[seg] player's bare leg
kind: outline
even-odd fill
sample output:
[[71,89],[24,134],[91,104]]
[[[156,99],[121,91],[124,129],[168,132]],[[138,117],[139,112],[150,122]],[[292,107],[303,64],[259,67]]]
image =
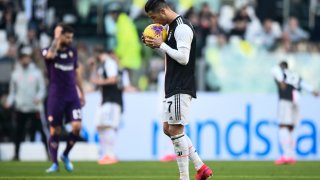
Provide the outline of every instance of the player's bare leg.
[[[162,157],[160,159],[161,162],[165,162],[176,161],[176,154],[174,153],[172,153],[172,148],[170,146],[172,145],[170,144],[167,148],[171,149],[170,152],[169,152]],[[166,123],[163,125],[167,127],[163,127],[164,134],[168,136],[170,139],[170,135],[168,131],[169,130],[169,126],[168,123]],[[173,142],[168,141],[168,143],[172,143]]]

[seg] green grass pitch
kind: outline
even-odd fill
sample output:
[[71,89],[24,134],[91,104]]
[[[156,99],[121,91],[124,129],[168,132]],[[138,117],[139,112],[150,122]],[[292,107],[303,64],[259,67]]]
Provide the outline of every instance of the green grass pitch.
[[[166,163],[151,161],[146,162],[142,161],[136,162],[122,162],[112,165],[99,165],[94,162],[74,162],[75,171],[71,173],[67,173],[60,162],[60,173],[47,174],[43,171],[50,166],[50,162],[0,162],[0,180],[11,180],[15,179],[24,180],[45,180],[49,179],[56,180],[65,180],[69,179],[74,180],[86,179],[90,180],[111,179],[118,180],[122,179],[126,180],[130,179],[135,180],[135,179],[172,180],[178,180],[179,178],[176,162],[172,162]],[[276,166],[270,161],[207,161],[206,163],[216,171],[211,179],[217,179],[239,180],[243,179],[248,180],[261,180],[265,179],[269,180],[284,179],[315,179],[320,180],[320,162],[315,161],[311,162],[303,161],[293,165]],[[194,179],[195,172],[192,166],[190,164],[190,179]]]

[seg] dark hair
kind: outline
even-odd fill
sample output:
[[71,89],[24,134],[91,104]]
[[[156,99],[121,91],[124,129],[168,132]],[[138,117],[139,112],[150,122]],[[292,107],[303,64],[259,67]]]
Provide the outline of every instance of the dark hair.
[[166,1],[167,0],[148,0],[146,4],[145,5],[145,12],[147,13],[151,11],[158,12],[160,12],[158,11],[162,8],[168,7],[168,5]]
[[285,61],[281,61],[280,63],[280,67],[287,69],[288,67],[288,63]]
[[104,49],[103,45],[99,44],[95,46],[93,50],[93,51],[97,56],[97,54],[108,53],[107,49],[106,51],[105,48]]
[[63,23],[59,23],[61,24],[56,25],[62,27],[62,33],[61,31],[62,34],[67,33],[72,33],[73,34],[74,33],[74,29],[69,25]]

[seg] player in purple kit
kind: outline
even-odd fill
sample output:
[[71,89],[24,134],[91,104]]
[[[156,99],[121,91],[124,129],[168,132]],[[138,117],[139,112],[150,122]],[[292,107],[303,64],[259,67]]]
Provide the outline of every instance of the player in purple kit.
[[54,39],[50,47],[42,50],[42,54],[45,60],[48,73],[49,85],[48,90],[47,117],[50,124],[50,129],[49,148],[51,157],[53,164],[45,171],[50,173],[59,171],[59,167],[57,157],[58,148],[62,125],[71,122],[72,128],[72,132],[69,133],[67,139],[67,146],[60,158],[63,162],[66,170],[70,172],[73,171],[73,165],[69,160],[68,155],[75,143],[80,138],[81,120],[81,106],[83,106],[85,102],[77,61],[77,50],[71,46],[74,34],[74,30],[69,26],[64,24],[59,24],[54,31]]

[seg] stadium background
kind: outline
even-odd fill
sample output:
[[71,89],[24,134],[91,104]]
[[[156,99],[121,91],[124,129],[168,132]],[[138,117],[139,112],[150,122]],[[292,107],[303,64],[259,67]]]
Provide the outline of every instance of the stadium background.
[[[280,151],[276,137],[276,112],[277,102],[276,87],[270,72],[271,68],[281,60],[287,59],[290,66],[315,87],[320,89],[320,33],[320,2],[316,0],[272,0],[268,1],[258,0],[210,0],[206,6],[202,3],[206,1],[186,0],[171,0],[172,6],[179,12],[189,17],[194,24],[198,38],[197,87],[199,91],[199,97],[194,103],[191,123],[188,132],[199,150],[199,154],[208,160],[272,160],[278,156]],[[1,102],[5,102],[11,73],[17,58],[18,48],[22,43],[33,47],[33,60],[46,74],[40,52],[41,48],[48,46],[54,25],[61,21],[71,24],[76,30],[76,45],[79,52],[80,67],[83,71],[83,76],[88,103],[83,110],[85,124],[82,135],[87,142],[79,143],[71,154],[71,159],[82,160],[97,160],[96,133],[92,123],[95,109],[99,104],[99,96],[89,81],[89,70],[92,59],[92,51],[96,44],[102,44],[105,48],[116,52],[123,67],[129,69],[133,85],[139,88],[139,92],[125,94],[125,111],[119,135],[117,149],[119,160],[156,160],[161,156],[167,143],[161,131],[158,108],[157,79],[159,74],[163,69],[163,61],[160,56],[141,44],[139,36],[150,21],[141,11],[145,2],[144,0],[121,1],[85,0],[22,0],[18,1],[2,0],[0,4],[1,15],[0,32],[0,68]],[[299,159],[310,160],[319,160],[319,114],[320,100],[304,94],[301,98],[302,117],[297,132],[298,141],[296,151]],[[12,119],[12,110],[6,110],[1,107],[0,114],[0,160],[10,160],[13,155],[13,135],[16,124]],[[38,136],[37,141],[24,143],[21,152],[21,160],[46,160],[45,153]],[[299,27],[309,35],[291,34],[287,29],[289,17],[296,17],[300,23]],[[263,32],[263,24],[268,17],[272,19],[272,36],[266,36]],[[132,142],[137,148],[128,152],[128,142]],[[112,21],[112,15],[120,15],[117,21]],[[246,13],[239,13],[241,8]]]

